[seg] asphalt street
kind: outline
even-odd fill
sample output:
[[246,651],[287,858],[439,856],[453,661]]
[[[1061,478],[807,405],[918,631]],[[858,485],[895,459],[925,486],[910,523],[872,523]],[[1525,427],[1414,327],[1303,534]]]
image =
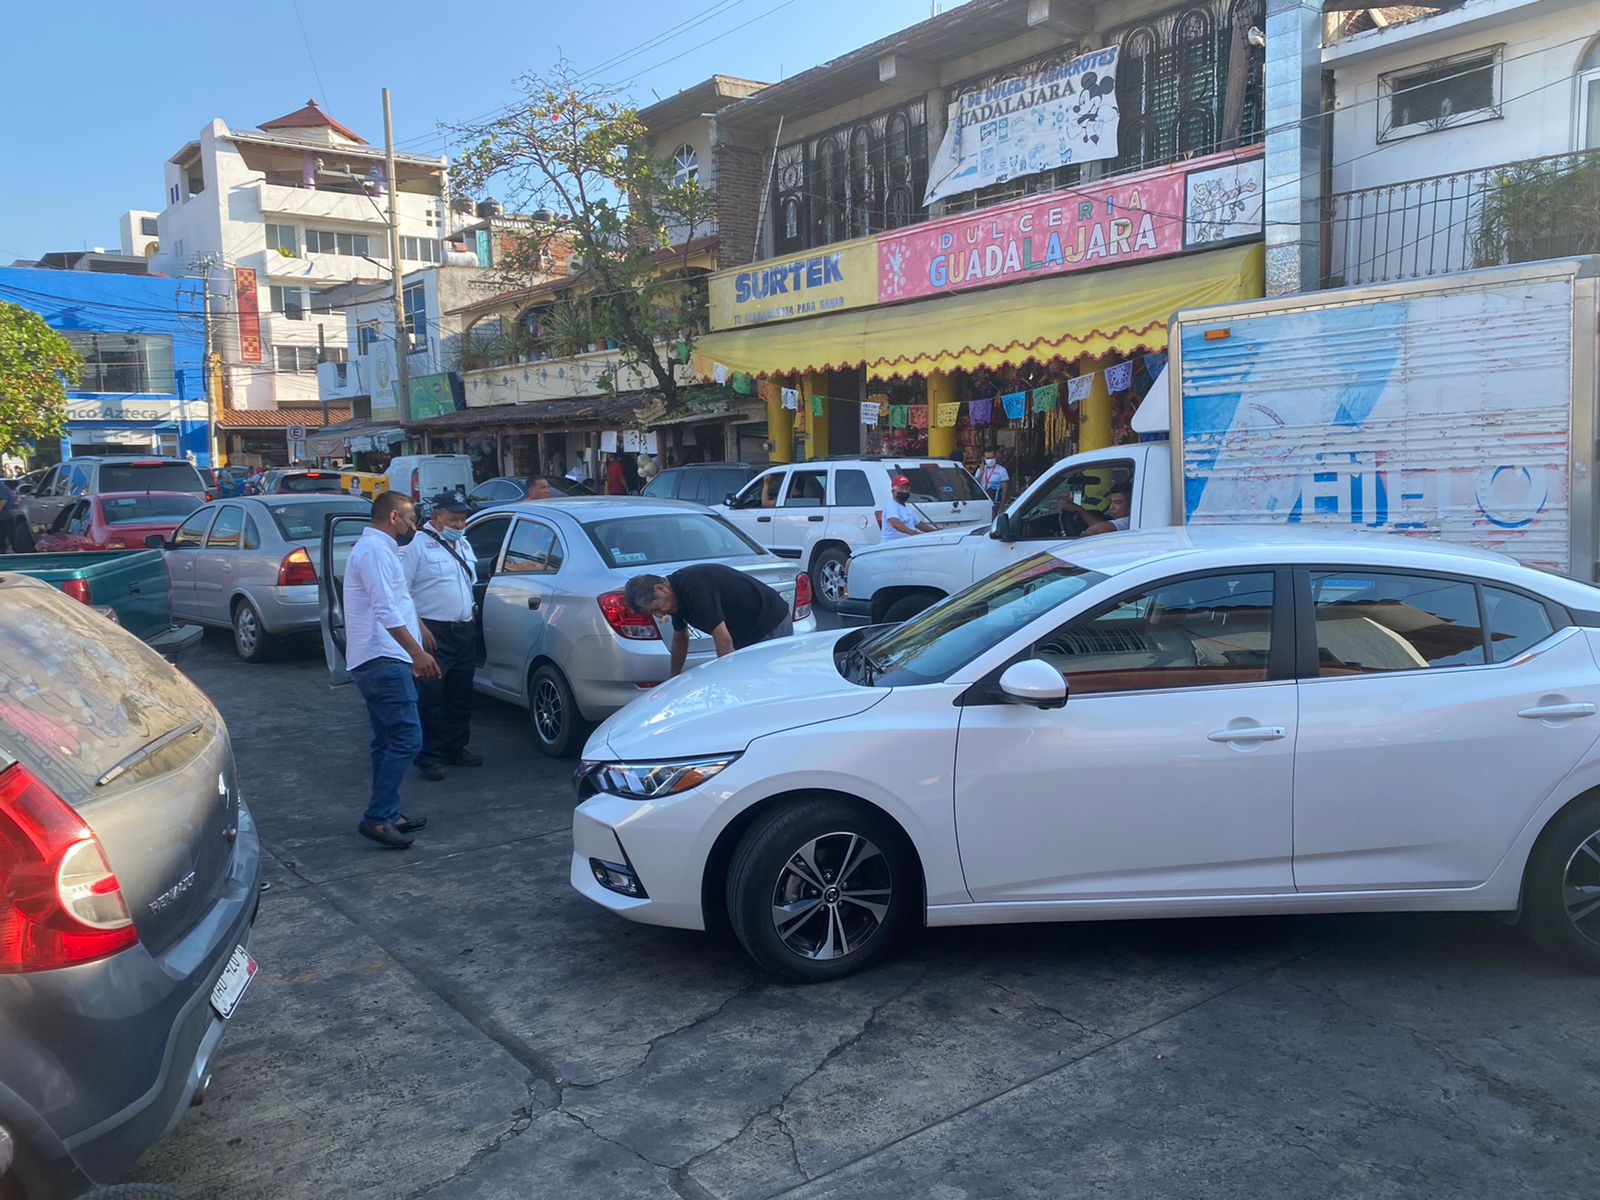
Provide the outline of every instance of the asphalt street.
[[882,968],[833,984],[796,989],[759,974],[737,948],[702,935],[634,926],[611,917],[569,889],[570,766],[537,753],[521,709],[479,698],[473,743],[489,762],[438,783],[409,779],[405,808],[432,821],[414,851],[386,852],[354,834],[368,779],[365,713],[353,688],[331,689],[319,653],[249,667],[214,630],[186,668],[228,718],[244,788],[269,852],[255,951],[262,968],[224,1043],[209,1099],[142,1159],[133,1177],[178,1187],[192,1200],[810,1197],[1347,1197],[1591,1197],[1600,1171],[1600,979],[1549,960],[1513,929],[1485,916],[1380,916],[1106,923],[927,931]]

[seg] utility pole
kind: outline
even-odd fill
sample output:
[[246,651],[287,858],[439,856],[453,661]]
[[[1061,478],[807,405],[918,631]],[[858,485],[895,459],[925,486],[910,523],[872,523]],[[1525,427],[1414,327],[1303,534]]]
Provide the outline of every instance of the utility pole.
[[220,400],[221,373],[218,363],[217,343],[214,335],[209,288],[209,279],[214,260],[210,254],[201,259],[203,318],[205,345],[205,359],[203,375],[203,385],[206,398],[206,414],[208,466],[214,470],[218,467],[215,415],[216,405]]
[[403,302],[403,276],[399,227],[398,183],[396,166],[389,90],[385,87],[382,91],[388,200],[389,232],[396,352],[397,410],[399,422],[403,424],[410,420],[409,371],[409,339],[407,335]]

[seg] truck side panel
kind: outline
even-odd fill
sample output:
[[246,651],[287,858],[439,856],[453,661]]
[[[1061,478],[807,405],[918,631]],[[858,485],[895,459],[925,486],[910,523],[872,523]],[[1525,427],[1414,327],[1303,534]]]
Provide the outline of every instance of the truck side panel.
[[1304,297],[1301,306],[1268,303],[1261,312],[1190,313],[1174,327],[1179,341],[1181,512],[1186,523],[1280,520],[1404,532],[1510,554],[1528,565],[1571,574],[1571,497],[1574,372],[1574,283],[1568,273],[1430,289],[1400,289],[1362,301],[1330,303],[1338,293]]

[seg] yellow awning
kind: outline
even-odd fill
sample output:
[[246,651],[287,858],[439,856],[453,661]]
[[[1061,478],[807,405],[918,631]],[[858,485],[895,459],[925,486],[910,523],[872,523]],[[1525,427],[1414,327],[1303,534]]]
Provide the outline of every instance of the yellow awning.
[[1016,364],[1026,361],[1154,351],[1166,348],[1166,321],[1178,309],[1260,297],[1263,293],[1263,248],[1253,244],[1085,274],[1076,274],[945,297],[701,336],[694,346],[699,357],[749,375],[774,375],[864,366],[870,378],[883,378]]

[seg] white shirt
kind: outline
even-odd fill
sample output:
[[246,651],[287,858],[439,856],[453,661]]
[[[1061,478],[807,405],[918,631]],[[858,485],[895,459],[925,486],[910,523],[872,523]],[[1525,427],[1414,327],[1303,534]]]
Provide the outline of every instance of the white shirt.
[[476,581],[476,558],[464,537],[451,544],[440,536],[436,539],[430,525],[420,528],[411,543],[401,551],[405,579],[419,617],[425,620],[456,622],[469,622],[473,616],[473,585]]
[[978,469],[977,478],[982,488],[993,498],[997,498],[1004,486],[1009,480],[1009,473],[1004,466],[996,462],[993,466],[985,464]]
[[391,658],[411,664],[411,656],[387,631],[404,625],[420,643],[421,633],[417,612],[407,588],[400,550],[393,538],[371,527],[364,530],[349,554],[343,587],[346,634],[346,663],[350,669],[377,658]]
[[881,541],[887,542],[912,535],[895,528],[890,523],[891,518],[897,518],[909,528],[915,530],[925,519],[912,505],[900,503],[891,496],[885,504],[883,511],[883,523]]

